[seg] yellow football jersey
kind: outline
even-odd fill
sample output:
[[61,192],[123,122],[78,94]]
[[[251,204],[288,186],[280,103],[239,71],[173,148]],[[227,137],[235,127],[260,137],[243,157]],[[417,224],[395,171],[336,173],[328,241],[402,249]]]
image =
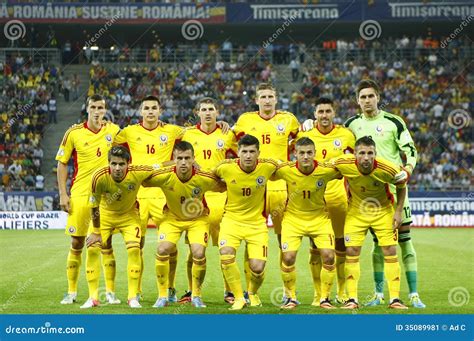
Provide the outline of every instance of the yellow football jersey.
[[108,165],[108,153],[112,145],[114,139],[120,129],[119,126],[108,122],[103,124],[101,128],[98,132],[94,132],[89,129],[86,122],[74,125],[66,131],[56,156],[56,160],[61,162],[67,164],[72,156],[74,163],[74,173],[71,185],[71,196],[89,195],[90,191],[90,181],[94,171],[101,167]]
[[241,169],[239,159],[225,160],[215,168],[215,174],[225,182],[227,187],[227,201],[225,205],[223,216],[242,223],[256,225],[265,224],[266,220],[265,211],[265,204],[266,186],[269,179],[273,174],[277,167],[277,163],[269,159],[259,159],[256,167],[252,172],[248,173]]
[[221,128],[217,127],[214,131],[207,133],[201,130],[199,123],[197,126],[186,129],[182,140],[191,143],[194,149],[195,159],[198,165],[203,169],[212,170],[220,162],[226,159],[226,155],[230,153],[236,156],[237,150],[236,138],[233,132],[231,131],[226,134],[222,133]]
[[140,123],[123,128],[115,138],[114,143],[119,144],[127,145],[131,153],[131,164],[136,165],[158,165],[164,162],[172,159],[172,153],[175,141],[183,136],[184,128],[170,124],[166,124],[161,127],[159,126],[151,130],[147,129]]
[[144,182],[144,186],[159,186],[163,191],[166,197],[166,205],[164,209],[165,213],[175,220],[186,221],[192,220],[210,214],[204,198],[204,193],[211,190],[217,190],[219,187],[219,179],[215,177],[212,173],[202,171],[198,171],[193,168],[193,175],[188,181],[182,182],[178,177],[176,173],[176,166],[164,168],[156,171],[150,178]]
[[[261,117],[258,112],[247,112],[240,115],[233,129],[238,140],[244,135],[248,134],[252,135],[259,139],[260,145],[260,158],[271,158],[283,162],[289,161],[289,138],[295,138],[298,132],[299,126],[299,122],[292,113],[283,111],[278,111],[273,117],[267,120]],[[268,190],[285,190],[285,183],[281,181],[272,182],[268,184]]]
[[91,190],[89,205],[92,207],[99,207],[106,210],[121,213],[127,212],[137,206],[136,200],[138,191],[143,181],[152,176],[154,171],[153,167],[147,166],[137,166],[129,165],[125,178],[119,182],[114,181],[110,173],[109,167],[103,167],[96,171],[92,177]]
[[342,174],[349,184],[349,208],[364,208],[371,207],[375,209],[384,208],[392,206],[394,202],[394,198],[389,189],[389,184],[395,184],[400,188],[406,187],[406,183],[396,184],[394,179],[395,175],[401,171],[401,167],[381,158],[375,158],[373,171],[368,175],[364,175],[358,171],[355,155],[349,154],[330,160],[329,162]]
[[[319,131],[317,127],[309,131],[304,132],[300,131],[297,136],[296,141],[304,137],[309,137],[315,144],[315,150],[316,148],[315,159],[319,162],[326,162],[331,159],[345,154],[354,152],[355,144],[355,138],[352,132],[348,129],[339,125],[334,125],[333,129],[328,133],[325,134]],[[346,195],[343,180],[334,180],[329,183],[326,190],[326,200],[340,200]]]
[[292,162],[280,165],[276,173],[276,177],[285,181],[288,189],[288,198],[285,210],[285,216],[288,214],[296,218],[305,220],[308,219],[313,219],[317,216],[327,216],[327,212],[324,197],[326,186],[332,179],[341,178],[340,173],[331,164],[320,164],[315,160],[315,168],[311,173],[307,174],[302,173],[298,168],[298,162]]

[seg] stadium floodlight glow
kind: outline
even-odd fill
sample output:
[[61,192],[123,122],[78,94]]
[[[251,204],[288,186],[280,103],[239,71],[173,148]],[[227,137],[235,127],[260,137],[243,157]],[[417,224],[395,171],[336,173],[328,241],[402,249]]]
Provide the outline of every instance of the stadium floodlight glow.
[[97,46],[91,46],[91,50],[94,51],[98,51],[99,49],[99,47]]
[[244,96],[247,95],[247,91],[243,91],[243,94]]
[[110,49],[112,52],[115,48],[115,46],[111,46]]

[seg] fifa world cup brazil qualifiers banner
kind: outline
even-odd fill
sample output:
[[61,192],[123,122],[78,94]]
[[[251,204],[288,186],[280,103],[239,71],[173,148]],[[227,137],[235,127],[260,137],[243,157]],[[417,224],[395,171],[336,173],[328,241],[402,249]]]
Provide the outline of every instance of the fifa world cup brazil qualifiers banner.
[[474,15],[474,3],[470,1],[458,1],[454,3],[444,2],[402,2],[374,1],[371,5],[369,1],[339,1],[334,3],[328,2],[317,4],[251,4],[239,3],[227,4],[227,23],[274,23],[283,21],[287,24],[298,23],[314,23],[328,21],[334,21],[359,22],[367,20],[388,21],[396,21],[441,20],[464,19]]
[[86,24],[102,24],[106,23],[121,24],[167,23],[182,23],[189,20],[197,20],[203,23],[224,23],[226,18],[226,9],[225,5],[213,4],[119,4],[115,5],[95,3],[95,4],[77,4],[72,3],[68,4],[55,3],[33,4],[4,4],[0,4],[0,22],[7,22],[11,20],[19,20],[25,23],[56,23],[73,24],[77,23]]
[[413,226],[418,227],[474,227],[474,192],[410,192],[409,193],[412,219],[413,221]]
[[58,205],[59,201],[57,192],[0,192],[0,230],[37,230],[60,229],[65,229],[67,218],[67,213],[60,211]]

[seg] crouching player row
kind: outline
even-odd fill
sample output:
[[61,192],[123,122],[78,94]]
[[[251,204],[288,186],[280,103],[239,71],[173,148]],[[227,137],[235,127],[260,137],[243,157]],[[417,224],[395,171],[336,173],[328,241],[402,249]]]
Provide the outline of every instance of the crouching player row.
[[[141,235],[139,209],[136,201],[138,189],[142,186],[149,187],[161,187],[166,197],[168,203],[165,207],[164,221],[160,228],[155,267],[159,295],[154,307],[159,308],[168,305],[169,255],[176,250],[176,244],[183,232],[187,232],[191,247],[193,258],[192,280],[193,292],[192,304],[197,308],[206,307],[201,298],[201,286],[204,279],[206,268],[205,250],[209,236],[208,213],[203,200],[205,192],[209,190],[224,191],[226,187],[210,173],[198,171],[193,168],[194,154],[192,145],[186,142],[176,144],[173,152],[176,166],[156,170],[150,166],[130,166],[130,155],[127,149],[121,146],[112,147],[109,153],[109,166],[100,169],[93,175],[90,202],[92,208],[93,230],[87,239],[87,247],[99,249],[108,243],[114,229],[120,231],[126,244],[128,256],[128,305],[133,308],[141,308],[137,295],[139,291],[139,281],[141,269],[140,244]],[[99,305],[98,298],[100,272],[86,273],[89,290],[89,298],[81,308],[91,308]],[[99,262],[99,252],[95,252],[96,259],[90,261]]]

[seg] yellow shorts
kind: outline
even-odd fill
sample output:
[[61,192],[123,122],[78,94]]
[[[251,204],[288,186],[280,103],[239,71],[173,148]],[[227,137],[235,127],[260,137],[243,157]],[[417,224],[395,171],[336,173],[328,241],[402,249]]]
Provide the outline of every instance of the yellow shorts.
[[[105,247],[107,241],[113,233],[121,232],[122,236],[127,247],[130,245],[140,245],[141,235],[140,217],[138,209],[135,208],[125,213],[119,214],[117,212],[111,211],[100,210],[100,222],[102,242]],[[89,233],[93,232],[89,229]]]
[[224,217],[221,222],[219,236],[219,249],[226,247],[233,247],[236,251],[239,247],[242,241],[246,242],[248,253],[250,259],[267,260],[268,252],[268,233],[266,225],[246,225],[234,220],[228,219]]
[[185,232],[190,244],[200,244],[206,247],[209,239],[209,224],[208,217],[202,217],[196,220],[184,221],[179,221],[169,216],[165,216],[160,226],[158,233],[158,242],[162,242],[166,241],[177,245],[182,233]]
[[218,246],[219,229],[223,214],[224,210],[225,203],[227,198],[227,192],[222,193],[214,192],[207,192],[205,195],[205,199],[210,211],[209,214],[209,228],[210,234],[212,238],[212,243],[214,246]]
[[163,195],[162,197],[150,198],[138,198],[140,215],[142,232],[143,237],[146,233],[147,228],[149,219],[152,219],[158,229],[160,225],[163,220],[163,209],[166,203],[166,199]]
[[283,214],[286,207],[287,195],[287,190],[267,190],[266,199],[266,213],[267,217],[270,213],[272,218],[274,233],[277,234],[281,234]]
[[393,232],[392,225],[394,211],[393,207],[387,208],[383,208],[373,214],[366,214],[362,215],[358,207],[353,208],[349,208],[346,218],[344,230],[345,233],[344,238],[346,247],[353,246],[362,246],[364,242],[367,231],[372,228],[379,242],[379,246],[389,246],[397,244],[398,236],[398,231]]
[[326,216],[317,216],[311,219],[302,220],[296,217],[285,215],[283,219],[282,226],[281,240],[282,244],[282,252],[298,251],[301,245],[302,237],[307,236],[311,238],[311,239],[318,249],[335,249],[334,235],[331,224],[331,220]]
[[89,225],[91,222],[91,208],[89,205],[89,196],[84,196],[70,197],[70,209],[68,215],[66,227],[65,232],[68,235],[79,237],[84,237],[88,234]]
[[345,219],[347,212],[348,205],[347,198],[347,193],[344,186],[344,180],[333,180],[328,183],[324,198],[325,200],[329,216],[331,220],[333,230],[336,238],[344,238],[344,227]]

